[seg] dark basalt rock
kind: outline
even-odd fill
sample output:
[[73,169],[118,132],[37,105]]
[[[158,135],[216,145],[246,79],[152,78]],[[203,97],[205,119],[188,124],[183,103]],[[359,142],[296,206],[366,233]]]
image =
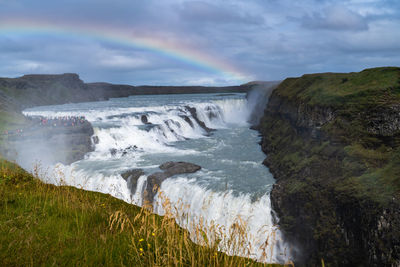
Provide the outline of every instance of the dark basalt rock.
[[193,123],[188,116],[184,115],[179,116],[184,119],[192,128],[194,127]]
[[198,118],[196,108],[191,107],[189,106],[185,106],[185,108],[189,111],[193,118],[197,123],[199,126],[203,128],[206,132],[211,133],[209,132],[214,131],[214,129],[208,128],[203,121],[202,121]]
[[122,156],[126,156],[127,155],[129,151],[135,151],[139,148],[135,145],[134,146],[130,146],[124,149],[123,149],[121,154]]
[[144,175],[144,173],[142,169],[131,169],[133,170],[129,170],[122,173],[121,176],[127,181],[127,185],[133,195],[135,193],[137,185],[137,182],[140,177],[140,176]]
[[138,150],[139,148],[135,145],[131,146],[130,146],[123,149],[120,149],[112,148],[109,150],[112,156],[116,156],[119,152],[121,156],[126,156],[129,152]]
[[365,114],[365,121],[367,121],[367,131],[372,134],[376,135],[387,136],[400,135],[400,104],[392,105],[388,107],[377,107],[373,109],[369,110],[368,114]]
[[151,204],[153,201],[155,195],[160,187],[162,182],[166,179],[172,176],[180,174],[189,173],[194,173],[201,169],[201,167],[195,164],[186,162],[167,162],[160,165],[159,168],[164,172],[157,172],[152,174],[148,176],[144,199],[146,204]]
[[95,144],[99,144],[99,137],[97,136],[93,136],[92,139],[93,143]]
[[137,180],[140,176],[144,174],[143,170],[141,169],[131,169],[133,170],[129,170],[122,173],[121,176],[126,180],[128,180],[130,178],[136,179]]
[[146,115],[141,115],[141,120],[143,124],[150,124],[148,121],[148,119]]
[[168,177],[173,175],[187,173],[193,173],[201,169],[201,167],[195,164],[186,162],[166,162],[159,166],[160,169],[164,170],[164,171],[168,176]]
[[165,120],[164,122],[168,128],[172,133],[176,135],[175,130],[174,130],[172,125],[176,125],[176,126],[180,127],[180,124],[179,123],[172,120]]

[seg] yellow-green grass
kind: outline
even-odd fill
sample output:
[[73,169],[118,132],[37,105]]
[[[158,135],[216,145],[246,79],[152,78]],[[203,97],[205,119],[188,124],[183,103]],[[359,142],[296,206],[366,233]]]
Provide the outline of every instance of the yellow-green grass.
[[286,97],[299,99],[311,105],[322,105],[333,106],[345,104],[349,107],[349,104],[364,105],[381,103],[386,105],[395,99],[400,97],[400,68],[396,67],[383,67],[364,70],[358,73],[330,73],[308,74],[304,75],[300,78],[288,78],[280,84],[277,91],[281,95]]
[[[327,182],[339,192],[347,191],[350,195],[358,196],[362,199],[368,198],[376,201],[384,205],[392,201],[394,196],[400,196],[400,148],[395,143],[400,141],[399,134],[393,134],[389,143],[387,138],[369,133],[368,128],[372,120],[376,119],[371,111],[383,114],[391,112],[391,107],[400,104],[400,67],[384,67],[364,70],[358,73],[330,73],[308,74],[298,78],[290,78],[281,83],[274,93],[284,99],[291,101],[293,105],[305,105],[313,114],[318,114],[318,110],[311,111],[314,106],[329,107],[334,111],[335,117],[321,127],[323,142],[306,138],[297,134],[292,125],[286,120],[271,119],[267,121],[261,121],[261,130],[274,137],[269,140],[271,147],[280,148],[268,156],[280,164],[280,168],[296,173],[311,167],[317,171],[325,164],[329,166],[338,165],[342,172],[333,172],[330,178],[318,179],[326,174],[331,173],[321,171],[319,175],[314,176],[316,185],[323,181]],[[306,188],[304,181],[296,181],[288,184],[293,193]],[[335,159],[336,155],[343,157],[339,162]]]
[[379,159],[374,162],[369,158],[365,157],[363,158],[364,162],[369,160],[375,164],[383,157],[390,157],[382,166],[375,166],[371,163],[366,163],[372,165],[363,175],[356,177],[351,177],[337,187],[340,191],[350,191],[352,192],[361,199],[367,197],[385,206],[385,204],[389,203],[396,198],[400,199],[400,148],[390,153],[383,153],[376,150],[376,154],[370,153],[370,151],[366,152],[371,157],[376,157]]
[[84,265],[97,266],[274,266],[261,264],[242,257],[233,257],[219,252],[215,246],[210,247],[197,245],[190,240],[189,233],[178,226],[175,221],[167,216],[162,217],[152,214],[145,209],[129,204],[105,194],[90,192],[66,186],[57,186],[45,184],[20,168],[16,165],[0,159],[0,266],[19,266],[58,265],[79,266]]
[[4,142],[7,137],[5,134],[5,131],[13,131],[17,129],[25,127],[24,125],[26,125],[27,121],[25,117],[20,113],[13,111],[9,111],[1,110],[1,107],[0,110],[0,146],[4,146]]

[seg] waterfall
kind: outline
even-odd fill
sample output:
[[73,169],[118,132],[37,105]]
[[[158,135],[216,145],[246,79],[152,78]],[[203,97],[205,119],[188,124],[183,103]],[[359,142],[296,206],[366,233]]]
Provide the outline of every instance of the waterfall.
[[[220,239],[219,249],[231,255],[249,256],[257,261],[283,263],[290,259],[290,252],[274,220],[269,194],[273,181],[272,176],[262,164],[264,156],[257,143],[258,134],[248,129],[253,110],[257,105],[251,95],[246,99],[243,94],[230,97],[184,96],[188,99],[172,100],[166,96],[154,97],[130,98],[94,103],[64,105],[56,107],[47,107],[25,110],[24,114],[30,116],[43,116],[51,118],[66,116],[84,116],[93,124],[98,141],[93,152],[89,153],[84,160],[76,162],[69,166],[58,165],[56,174],[48,177],[44,181],[55,184],[66,184],[86,189],[110,194],[127,202],[141,206],[148,176],[158,170],[158,165],[168,160],[201,161],[203,169],[195,174],[181,175],[166,179],[161,185],[161,193],[156,194],[153,204],[154,212],[161,215],[166,213],[164,200],[168,199],[175,216],[177,223],[189,231],[194,241],[203,243],[195,234],[196,226],[202,225],[210,240]],[[131,191],[121,175],[123,171],[136,168],[143,170],[145,174],[138,178],[135,189]],[[231,246],[231,232],[240,222],[244,232],[240,248]]]

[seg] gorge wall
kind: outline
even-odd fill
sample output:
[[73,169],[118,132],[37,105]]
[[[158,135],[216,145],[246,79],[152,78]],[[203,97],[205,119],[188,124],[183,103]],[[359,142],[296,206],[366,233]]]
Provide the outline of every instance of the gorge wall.
[[320,266],[322,258],[329,266],[400,266],[400,91],[400,68],[378,68],[365,70],[359,73],[339,74],[330,73],[306,75],[299,78],[289,78],[282,82],[272,94],[259,126],[262,136],[262,149],[267,155],[265,162],[277,180],[271,193],[272,204],[280,219],[279,223],[286,236],[297,249],[295,265]]

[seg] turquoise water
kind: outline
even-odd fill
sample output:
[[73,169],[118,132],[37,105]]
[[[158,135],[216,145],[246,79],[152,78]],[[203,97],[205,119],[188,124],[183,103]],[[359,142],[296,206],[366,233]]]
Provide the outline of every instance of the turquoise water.
[[[161,189],[167,198],[174,204],[183,203],[188,207],[184,214],[175,214],[178,223],[190,230],[190,223],[182,218],[189,216],[191,223],[201,220],[221,225],[228,229],[239,219],[247,222],[252,257],[260,261],[281,262],[289,257],[283,251],[283,240],[276,243],[270,253],[266,255],[263,246],[270,233],[277,232],[279,238],[280,234],[274,223],[269,197],[274,180],[268,169],[262,163],[265,157],[259,145],[260,139],[258,132],[249,129],[248,121],[252,107],[247,101],[244,94],[198,94],[194,95],[169,95],[135,96],[100,102],[96,102],[38,107],[24,111],[26,115],[51,117],[70,116],[85,116],[92,124],[99,139],[94,151],[86,155],[85,159],[68,166],[60,165],[56,168],[63,170],[63,182],[75,186],[91,190],[109,193],[130,203],[142,205],[147,176],[159,170],[158,166],[167,161],[186,161],[199,165],[203,168],[196,173],[176,176],[169,178],[162,183]],[[136,189],[132,192],[120,175],[123,171],[140,167],[145,173],[138,181]],[[162,200],[156,195],[153,205],[156,213],[163,214]],[[51,177],[46,182],[60,184],[60,178]]]

